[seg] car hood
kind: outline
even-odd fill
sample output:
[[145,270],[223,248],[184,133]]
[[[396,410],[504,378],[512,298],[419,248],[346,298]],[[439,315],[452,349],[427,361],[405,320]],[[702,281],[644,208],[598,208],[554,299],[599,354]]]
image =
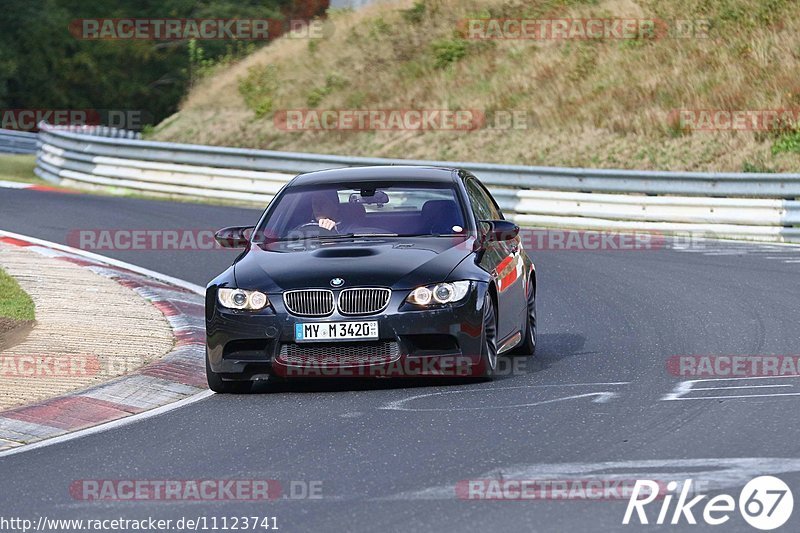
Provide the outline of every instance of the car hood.
[[281,242],[265,244],[255,244],[234,264],[234,273],[237,286],[246,289],[255,289],[270,293],[275,293],[298,288],[330,288],[332,278],[341,278],[345,281],[343,287],[364,286],[383,286],[398,289],[410,289],[422,284],[445,280],[452,270],[472,252],[472,239],[445,237],[414,238],[382,240],[374,238],[326,242],[314,240],[299,242]]

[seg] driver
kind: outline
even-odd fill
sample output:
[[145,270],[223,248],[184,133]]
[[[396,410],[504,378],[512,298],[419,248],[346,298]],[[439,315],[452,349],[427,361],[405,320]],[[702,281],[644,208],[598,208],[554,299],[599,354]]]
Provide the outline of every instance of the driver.
[[333,190],[328,191],[321,191],[313,193],[312,198],[312,209],[314,220],[321,228],[331,231],[334,229],[338,222],[336,221],[339,216],[339,201],[338,194]]

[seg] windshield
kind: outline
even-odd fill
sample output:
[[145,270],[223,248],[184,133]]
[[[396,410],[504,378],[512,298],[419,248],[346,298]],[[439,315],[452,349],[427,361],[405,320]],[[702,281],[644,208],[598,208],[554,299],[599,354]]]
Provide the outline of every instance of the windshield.
[[321,185],[291,188],[272,201],[279,202],[271,207],[267,216],[256,231],[255,242],[316,238],[335,238],[345,236],[393,236],[446,235],[463,234],[465,230],[464,216],[453,184],[415,183],[372,184],[368,183]]

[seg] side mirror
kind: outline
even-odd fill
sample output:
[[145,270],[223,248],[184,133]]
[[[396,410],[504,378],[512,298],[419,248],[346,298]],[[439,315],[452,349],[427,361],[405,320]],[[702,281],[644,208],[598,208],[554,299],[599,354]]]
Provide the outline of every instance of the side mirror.
[[224,248],[246,248],[255,226],[234,226],[221,229],[215,233],[215,239],[220,246]]
[[518,236],[520,229],[515,223],[505,220],[488,220],[480,222],[488,228],[481,233],[481,244],[484,245],[494,241],[507,241],[515,239]]

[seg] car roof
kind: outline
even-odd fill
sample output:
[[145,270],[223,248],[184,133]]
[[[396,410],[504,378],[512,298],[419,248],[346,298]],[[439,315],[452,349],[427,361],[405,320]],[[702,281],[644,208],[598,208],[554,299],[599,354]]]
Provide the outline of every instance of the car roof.
[[349,167],[330,169],[311,172],[298,175],[290,182],[288,186],[299,186],[348,182],[373,181],[412,181],[429,182],[452,183],[457,175],[457,169],[442,167],[394,165],[392,166],[379,166]]

